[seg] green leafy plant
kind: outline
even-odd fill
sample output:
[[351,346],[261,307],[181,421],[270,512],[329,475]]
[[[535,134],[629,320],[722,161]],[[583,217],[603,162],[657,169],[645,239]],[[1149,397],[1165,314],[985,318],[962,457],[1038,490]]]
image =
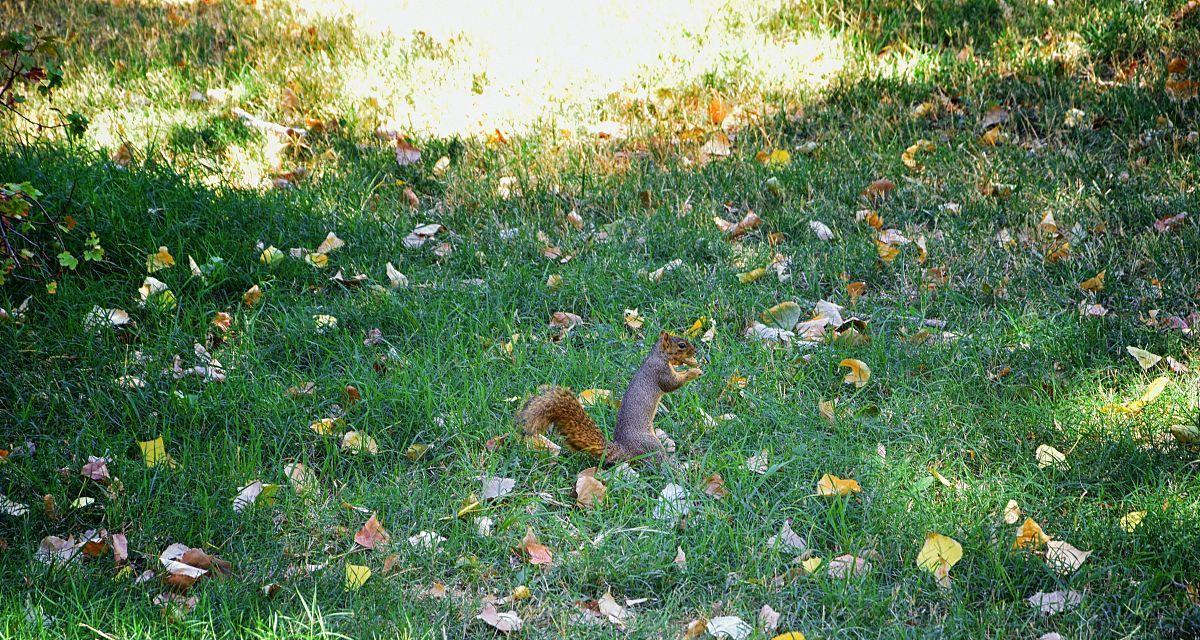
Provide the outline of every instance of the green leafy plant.
[[65,271],[74,271],[82,263],[103,261],[105,253],[97,235],[92,231],[83,239],[76,233],[77,223],[69,214],[60,218],[41,205],[42,192],[27,182],[3,184],[0,189],[0,285],[14,279],[33,281],[45,280],[50,291],[56,286],[56,278]]
[[21,111],[20,106],[26,102],[25,90],[32,90],[45,97],[50,97],[55,89],[62,85],[63,73],[59,65],[58,38],[41,33],[40,27],[31,32],[9,32],[0,37],[0,71],[3,75],[3,83],[0,87],[0,106],[14,115],[39,128],[65,128],[69,134],[76,135],[83,133],[88,125],[87,118],[76,112],[64,113],[57,109],[53,109],[58,116],[58,123],[48,123],[36,121]]

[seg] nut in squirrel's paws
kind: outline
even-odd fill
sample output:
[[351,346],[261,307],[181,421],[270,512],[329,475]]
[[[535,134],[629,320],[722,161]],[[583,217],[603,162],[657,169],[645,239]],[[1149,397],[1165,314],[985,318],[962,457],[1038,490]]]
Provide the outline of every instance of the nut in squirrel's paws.
[[699,377],[703,374],[703,370],[697,367],[692,368],[688,369],[683,372],[684,377],[688,380],[693,380]]

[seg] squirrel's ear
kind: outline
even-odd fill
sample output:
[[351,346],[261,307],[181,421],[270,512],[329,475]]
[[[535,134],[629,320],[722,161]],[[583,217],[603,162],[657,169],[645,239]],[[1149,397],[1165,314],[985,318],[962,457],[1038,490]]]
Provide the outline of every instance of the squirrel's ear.
[[669,347],[670,343],[670,334],[665,331],[661,331],[659,338],[659,346],[663,348]]

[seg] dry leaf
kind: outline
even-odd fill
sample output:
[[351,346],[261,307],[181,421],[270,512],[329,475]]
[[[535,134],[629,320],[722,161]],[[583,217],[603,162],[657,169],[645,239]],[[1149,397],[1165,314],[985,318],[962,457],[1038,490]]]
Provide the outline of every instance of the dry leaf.
[[530,563],[536,565],[549,566],[552,562],[552,552],[548,547],[540,543],[532,528],[528,528],[526,534],[523,538],[519,548],[528,555],[528,559]]
[[486,603],[481,612],[475,618],[483,621],[490,626],[503,633],[508,633],[521,630],[523,622],[515,611],[501,612],[497,611],[495,605],[491,603]]
[[1067,466],[1066,455],[1052,446],[1044,444],[1038,446],[1035,452],[1035,459],[1037,460],[1039,468],[1045,468],[1050,466],[1061,467],[1065,468]]
[[1071,610],[1078,606],[1082,599],[1083,594],[1075,591],[1066,591],[1061,590],[1052,592],[1039,592],[1028,598],[1028,602],[1042,613],[1053,614]]
[[395,155],[396,161],[399,166],[406,166],[420,162],[421,156],[421,151],[413,145],[403,138],[397,137],[395,141]]
[[949,570],[962,558],[963,552],[961,544],[949,537],[938,533],[931,532],[926,535],[925,542],[917,557],[917,566],[933,573],[939,585],[943,587],[949,587]]
[[1066,542],[1053,540],[1047,542],[1046,559],[1049,566],[1061,574],[1068,575],[1077,571],[1092,552],[1081,550]]
[[172,468],[176,468],[177,464],[171,456],[166,452],[163,438],[161,436],[153,440],[147,441],[139,441],[138,444],[143,456],[143,461],[147,467],[154,467],[162,465]]
[[1152,368],[1162,360],[1162,357],[1137,347],[1131,346],[1127,346],[1126,351],[1136,359],[1143,370],[1148,370]]
[[872,182],[862,191],[861,195],[868,200],[877,201],[881,199],[895,189],[896,184],[886,178],[882,178]]
[[764,604],[759,612],[759,620],[761,625],[764,630],[769,632],[777,629],[779,624],[780,614],[767,604]]
[[792,553],[803,553],[807,548],[807,542],[790,527],[791,519],[785,521],[778,534],[772,535],[767,541],[768,548],[778,548],[780,551]]
[[596,468],[591,468],[580,473],[575,484],[576,505],[582,508],[590,508],[597,505],[605,499],[607,489],[605,485],[595,477]]
[[747,459],[746,466],[751,472],[761,475],[766,473],[769,469],[768,452],[762,449],[758,454]]
[[488,477],[483,479],[483,488],[481,497],[483,500],[496,499],[507,495],[512,492],[515,486],[515,480],[507,478],[495,477]]
[[107,459],[102,457],[88,456],[88,462],[81,468],[81,475],[95,481],[107,484],[111,479],[110,474],[107,468]]
[[252,307],[262,298],[262,292],[258,284],[254,285],[243,294],[243,301],[246,306]]
[[1104,288],[1105,270],[1102,270],[1094,276],[1084,281],[1079,285],[1082,290],[1093,293],[1102,291]]
[[373,513],[354,537],[354,541],[359,545],[368,549],[376,549],[378,545],[384,545],[388,544],[391,537]]
[[658,502],[654,505],[653,516],[656,520],[665,521],[677,520],[687,515],[690,511],[690,504],[687,499],[687,491],[682,486],[673,483],[665,486],[661,493]]
[[157,252],[147,256],[146,264],[147,272],[152,273],[174,266],[175,262],[173,257],[165,246],[160,246]]
[[720,473],[714,473],[707,478],[705,482],[704,493],[717,499],[721,499],[729,495],[729,491],[725,487],[725,482]]
[[1147,514],[1147,511],[1134,511],[1126,514],[1120,519],[1119,524],[1120,528],[1127,533],[1131,533],[1139,527]]
[[1016,524],[1019,520],[1022,512],[1016,500],[1009,500],[1007,503],[1003,512],[1003,521],[1007,524]]
[[1039,548],[1046,544],[1050,539],[1044,532],[1040,526],[1031,518],[1027,518],[1023,524],[1017,529],[1013,549],[1030,548]]
[[748,637],[753,631],[753,627],[738,617],[734,616],[720,616],[712,619],[707,622],[706,629],[709,634],[716,638],[727,638],[731,640],[743,640]]
[[843,479],[830,474],[825,474],[819,480],[816,487],[817,495],[826,497],[843,496],[861,492],[861,488],[858,482],[852,479]]
[[644,318],[639,313],[638,309],[624,309],[624,324],[629,328],[635,331],[641,329],[644,324]]
[[374,455],[378,453],[378,446],[375,440],[370,436],[354,430],[345,433],[342,438],[341,445],[343,450],[356,454],[362,454],[364,453]]
[[303,495],[311,493],[315,491],[317,487],[317,479],[315,473],[300,463],[293,463],[285,466],[284,471],[285,475],[288,479],[294,491],[298,494]]
[[345,246],[345,242],[337,237],[335,233],[331,231],[327,235],[325,239],[320,243],[315,252],[318,254],[328,254],[336,250]]
[[844,554],[829,561],[828,566],[828,571],[829,575],[835,578],[844,578],[855,577],[863,574],[870,570],[871,564],[866,558],[853,555],[854,554]]
[[844,380],[845,384],[854,384],[857,388],[861,388],[865,386],[869,380],[871,375],[871,370],[865,363],[860,360],[854,359],[845,359],[839,362],[839,367],[847,367],[851,371],[845,375]]

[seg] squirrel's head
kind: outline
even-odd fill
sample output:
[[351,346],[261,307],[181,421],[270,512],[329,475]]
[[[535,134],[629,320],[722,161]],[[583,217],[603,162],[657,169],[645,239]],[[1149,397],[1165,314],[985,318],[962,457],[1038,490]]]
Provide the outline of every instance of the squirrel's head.
[[695,355],[698,350],[687,340],[681,337],[672,335],[664,331],[660,334],[657,346],[669,363],[674,366],[682,365],[697,366]]

